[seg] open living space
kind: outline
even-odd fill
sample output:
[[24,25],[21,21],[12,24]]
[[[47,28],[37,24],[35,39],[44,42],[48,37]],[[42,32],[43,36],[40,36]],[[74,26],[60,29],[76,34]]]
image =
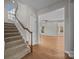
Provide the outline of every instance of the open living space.
[[4,0],[4,15],[5,13],[4,18],[4,40],[5,44],[4,48],[5,46],[4,57],[6,59],[74,59],[74,0]]

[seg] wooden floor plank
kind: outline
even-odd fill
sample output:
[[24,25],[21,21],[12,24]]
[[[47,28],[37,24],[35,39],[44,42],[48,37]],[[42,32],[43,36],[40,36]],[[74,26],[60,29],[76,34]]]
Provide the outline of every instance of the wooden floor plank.
[[41,36],[41,40],[40,38],[41,43],[39,45],[33,46],[33,52],[32,53],[27,55],[22,58],[23,59],[71,59],[67,56],[69,55],[64,54],[64,37],[62,36],[52,36],[54,37],[46,36]]

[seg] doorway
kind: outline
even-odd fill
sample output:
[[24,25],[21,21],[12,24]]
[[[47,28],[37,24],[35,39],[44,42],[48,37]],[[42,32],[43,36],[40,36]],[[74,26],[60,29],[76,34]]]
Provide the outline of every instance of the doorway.
[[49,48],[53,50],[60,51],[64,52],[64,21],[61,22],[57,21],[59,22],[55,21],[53,22],[46,22],[44,27],[44,23],[40,25],[41,29],[40,38],[40,45],[45,46],[43,47]]
[[[59,8],[61,9],[58,9],[54,11],[43,14],[44,15],[39,16],[40,22],[40,41],[39,39],[40,43],[39,43],[42,47],[46,47],[44,48],[48,49],[49,52],[48,53],[49,55],[60,56],[61,58],[61,55],[64,59],[64,8]],[[54,53],[54,54],[53,55],[53,53]]]

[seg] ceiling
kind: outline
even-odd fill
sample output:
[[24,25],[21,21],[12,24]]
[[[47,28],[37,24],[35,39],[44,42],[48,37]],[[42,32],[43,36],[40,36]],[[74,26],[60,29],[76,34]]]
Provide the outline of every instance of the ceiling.
[[61,9],[58,9],[54,11],[48,12],[41,15],[39,17],[40,20],[49,20],[50,21],[57,20],[61,21],[59,20],[64,20],[64,8],[59,8]]
[[24,4],[26,4],[35,9],[38,11],[47,7],[51,5],[56,3],[57,2],[62,1],[60,0],[17,0],[20,2]]

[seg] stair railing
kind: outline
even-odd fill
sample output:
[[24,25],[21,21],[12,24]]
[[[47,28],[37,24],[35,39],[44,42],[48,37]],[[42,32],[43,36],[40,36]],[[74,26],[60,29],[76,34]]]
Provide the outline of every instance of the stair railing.
[[18,21],[22,28],[29,32],[31,35],[31,44],[29,45],[31,49],[31,54],[32,52],[32,34],[33,36],[32,31],[31,32],[28,28],[24,27],[24,26],[20,21],[16,15],[18,8],[18,3],[16,1],[17,7],[15,11],[15,17],[17,21]]
[[15,16],[17,20],[21,26],[21,27],[27,31],[31,34],[31,45],[29,45],[31,49],[31,53],[32,51],[32,33],[29,29],[24,27],[23,25],[16,16],[15,14]]

